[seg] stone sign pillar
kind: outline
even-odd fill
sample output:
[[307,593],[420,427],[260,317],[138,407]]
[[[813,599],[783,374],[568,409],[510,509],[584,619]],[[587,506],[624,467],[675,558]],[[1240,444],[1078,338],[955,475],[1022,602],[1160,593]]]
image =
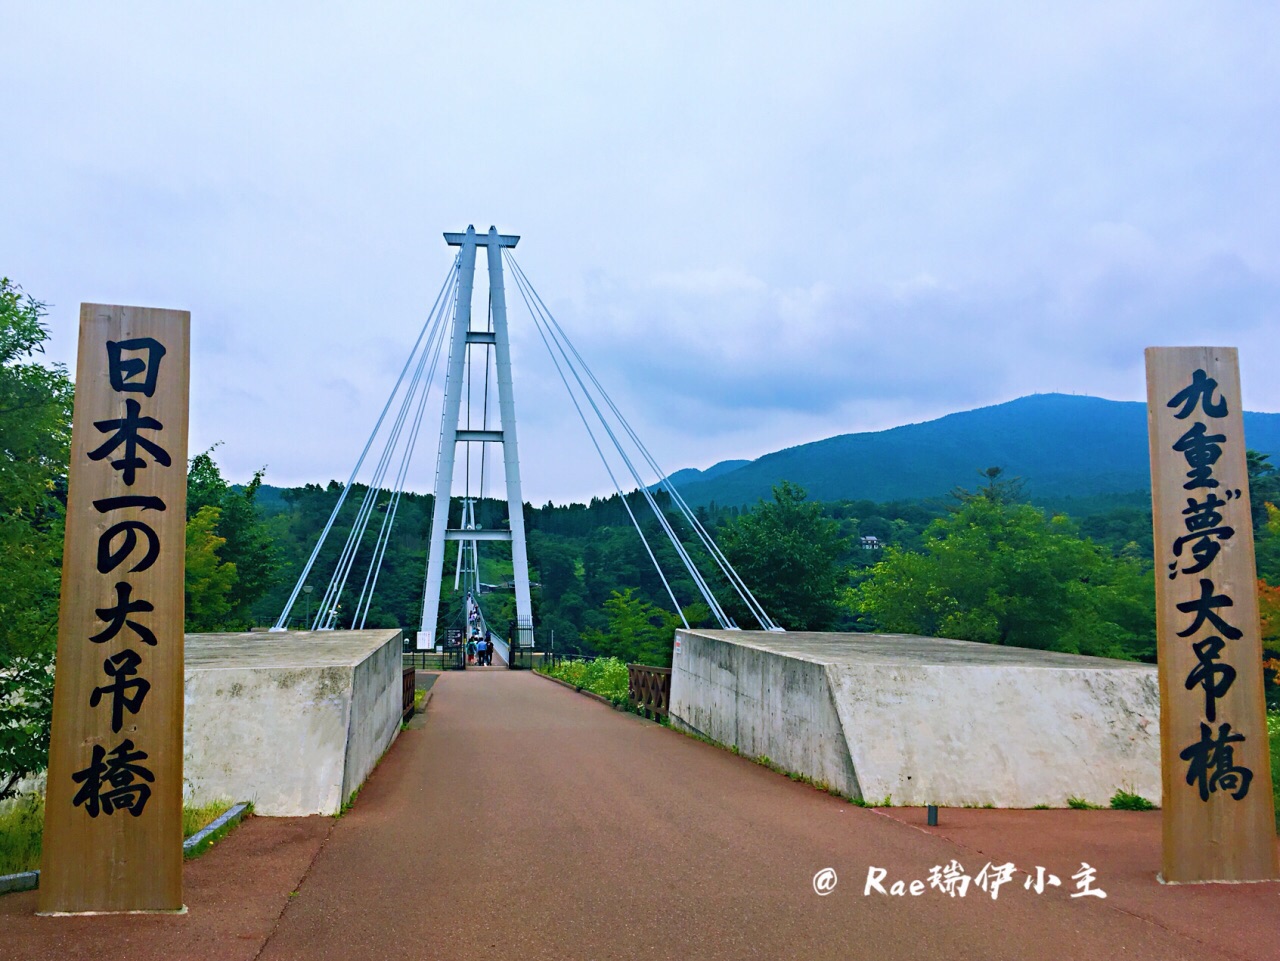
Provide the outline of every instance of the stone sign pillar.
[[1261,880],[1279,877],[1264,697],[1255,565],[1237,353],[1235,348],[1147,348],[1146,360],[1155,557],[1163,796],[1163,880],[1173,882]]
[[182,799],[184,572],[189,371],[189,312],[86,304],[81,309],[55,684],[39,904],[40,913],[182,911]]

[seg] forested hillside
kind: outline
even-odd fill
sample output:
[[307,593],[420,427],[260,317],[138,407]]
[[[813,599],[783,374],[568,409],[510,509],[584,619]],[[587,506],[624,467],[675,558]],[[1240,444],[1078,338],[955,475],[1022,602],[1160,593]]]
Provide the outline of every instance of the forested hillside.
[[[912,502],[811,501],[800,487],[786,483],[751,508],[700,508],[696,511],[775,619],[790,629],[905,630],[1120,656],[1150,657],[1153,643],[1150,509],[1124,503],[1077,518],[1046,512],[1024,501],[1019,480],[992,469],[971,472],[972,484],[944,498]],[[617,496],[588,503],[525,508],[539,643],[555,635],[560,650],[605,651],[619,623],[652,622],[653,634],[642,632],[646,646],[666,637],[676,622],[672,602]],[[987,595],[1018,595],[1050,612],[1050,595],[1063,584],[1084,583],[1075,595],[1103,591],[1146,613],[1132,617],[1116,643],[1094,643],[1078,621],[1073,643],[1048,614],[1033,636],[1017,630],[965,630],[966,620],[923,614],[913,622],[898,615],[911,606],[884,586],[895,579],[908,587],[922,575],[902,558],[924,558],[960,544],[960,534],[975,526],[988,534],[969,545],[967,561],[950,567],[967,572],[968,581],[949,585],[948,604],[962,608],[985,604]],[[264,625],[276,619],[341,491],[339,483],[273,492],[261,519],[275,552],[280,575],[254,608],[255,621]],[[406,495],[366,626],[415,626],[419,621],[431,505],[430,495]],[[493,623],[504,626],[513,616],[509,547],[496,542],[482,546],[481,580],[497,588],[482,599]],[[689,623],[710,626],[714,622],[652,519],[642,525]],[[365,490],[357,487],[349,497],[309,580],[318,601]],[[1270,535],[1262,509],[1258,511],[1260,571],[1280,580],[1280,539]],[[1255,455],[1252,462],[1260,509],[1266,500],[1280,500],[1280,485],[1266,457]],[[503,526],[506,505],[487,500],[478,507],[481,527]],[[449,560],[441,616],[445,625],[458,616],[458,598],[449,594],[453,562]],[[315,609],[300,598],[291,623],[299,626]],[[1026,577],[993,581],[1003,566]],[[744,609],[731,608],[741,626],[753,627]],[[362,580],[367,562],[360,558],[351,580]],[[632,494],[636,516],[646,516],[640,495]],[[352,626],[342,610],[337,623]]]
[[[1072,395],[1038,394],[994,406],[952,414],[939,419],[878,432],[841,435],[771,453],[729,471],[712,469],[697,475],[681,470],[672,476],[690,504],[748,505],[769,496],[772,487],[784,478],[805,487],[813,498],[828,501],[851,499],[893,501],[945,496],[952,487],[968,484],[974,469],[995,464],[1024,479],[1027,498],[1053,508],[1067,508],[1069,499],[1125,494],[1150,487],[1145,404]],[[1245,412],[1244,423],[1249,447],[1280,459],[1280,414]]]

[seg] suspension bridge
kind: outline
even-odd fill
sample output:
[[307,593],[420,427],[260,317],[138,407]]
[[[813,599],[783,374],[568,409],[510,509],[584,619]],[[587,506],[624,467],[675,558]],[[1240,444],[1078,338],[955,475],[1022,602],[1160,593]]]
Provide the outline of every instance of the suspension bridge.
[[[520,237],[468,227],[465,232],[444,234],[445,242],[458,249],[417,337],[324,528],[272,630],[283,631],[290,625],[298,599],[324,557],[332,565],[309,630],[365,629],[405,486],[415,478],[414,457],[436,393],[441,394],[430,534],[416,647],[428,651],[444,640],[449,623],[462,625],[454,635],[493,635],[525,649],[533,646],[534,626],[520,476],[520,464],[505,277],[509,274],[571,403],[660,580],[670,606],[686,629],[691,626],[684,611],[692,601],[702,601],[721,630],[739,629],[720,599],[731,593],[762,631],[780,631],[670,480],[549,309],[513,255]],[[512,563],[516,623],[495,631],[482,592],[480,545],[506,544]],[[639,494],[697,594],[679,598],[638,516],[628,489]],[[328,540],[346,500],[361,477],[368,477],[351,529],[338,550],[325,551]],[[507,506],[506,517],[488,528],[478,524],[476,507],[500,486]],[[488,280],[487,308],[473,313],[476,264],[481,248],[485,252]],[[447,551],[453,546],[453,586],[442,608]],[[656,493],[661,490],[672,510],[664,510]]]
[[[1099,806],[1118,785],[1160,798],[1154,667],[924,637],[787,633],[772,621],[640,440],[515,260],[516,236],[470,229],[444,237],[457,251],[419,335],[271,635],[187,635],[183,782],[223,798],[235,782],[262,813],[185,871],[187,916],[68,918],[59,928],[34,915],[34,891],[0,898],[7,958],[380,958],[408,953],[447,958],[925,958],[1273,958],[1276,881],[1214,889],[1159,885],[1160,812],[1025,810],[1080,799]],[[528,672],[440,673],[426,715],[402,726],[404,700],[413,708],[413,678],[402,674],[399,630],[364,630],[433,396],[440,398],[429,549],[416,647],[431,648],[453,624],[503,643],[485,608],[481,549],[510,549],[516,618],[510,641],[519,649],[532,638],[532,613],[504,276],[509,276],[683,626],[676,631],[667,726],[607,707]],[[647,508],[693,587],[680,597],[634,507]],[[305,632],[288,631],[294,606],[319,567],[330,576]],[[342,504],[366,475],[351,530],[325,553]],[[472,315],[476,257],[484,247],[489,271],[487,310]],[[482,517],[492,487],[502,486],[506,520]],[[714,627],[689,624],[683,612],[691,599],[705,604]],[[742,627],[726,613],[725,596],[752,615]]]

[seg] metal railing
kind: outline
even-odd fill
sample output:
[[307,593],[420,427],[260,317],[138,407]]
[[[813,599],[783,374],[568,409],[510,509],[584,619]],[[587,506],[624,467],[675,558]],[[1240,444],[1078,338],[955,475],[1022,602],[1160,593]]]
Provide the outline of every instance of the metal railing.
[[521,670],[539,668],[551,663],[551,656],[546,652],[512,646],[510,650],[510,657],[508,663],[508,668]]
[[539,666],[544,666],[549,668],[566,662],[575,661],[580,661],[585,663],[589,663],[598,659],[599,655],[593,655],[575,654],[555,652],[541,652],[541,658]]
[[452,647],[445,647],[442,651],[424,650],[412,650],[404,652],[402,656],[403,665],[421,670],[433,670],[437,671],[454,670],[465,670],[466,666],[465,648],[459,645]]

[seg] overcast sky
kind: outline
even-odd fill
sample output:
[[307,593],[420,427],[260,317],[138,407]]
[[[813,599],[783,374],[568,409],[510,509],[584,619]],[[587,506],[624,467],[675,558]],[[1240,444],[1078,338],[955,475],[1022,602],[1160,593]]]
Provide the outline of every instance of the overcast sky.
[[[186,308],[192,312],[192,453],[221,440],[217,458],[234,481],[265,464],[275,485],[346,478],[453,257],[440,234],[473,224],[522,235],[515,257],[667,471],[759,454],[835,434],[880,429],[1048,390],[1143,400],[1142,348],[1180,343],[1239,346],[1247,408],[1280,411],[1276,326],[1280,305],[1280,7],[1273,3],[596,3],[584,4],[0,3],[0,103],[6,128],[0,153],[0,271],[50,306],[51,358],[73,366],[80,301]],[[519,302],[511,315],[524,496],[541,504],[609,489]],[[426,443],[409,486],[430,489],[435,443]]]

